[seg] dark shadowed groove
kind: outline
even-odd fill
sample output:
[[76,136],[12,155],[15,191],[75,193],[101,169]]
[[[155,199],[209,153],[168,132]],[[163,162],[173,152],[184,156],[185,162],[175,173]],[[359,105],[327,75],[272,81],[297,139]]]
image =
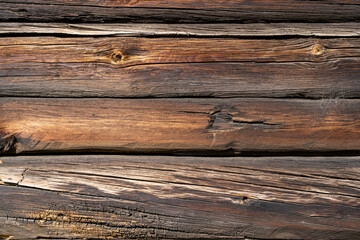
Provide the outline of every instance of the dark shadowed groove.
[[284,156],[305,156],[303,157],[309,156],[318,157],[322,156],[326,157],[335,156],[333,157],[350,156],[360,156],[360,151],[356,150],[334,151],[266,151],[242,151],[242,152],[231,150],[210,151],[198,150],[199,149],[182,151],[177,150],[171,151],[159,151],[155,150],[138,152],[130,151],[125,150],[120,152],[118,151],[102,149],[77,149],[79,150],[49,151],[46,152],[42,151],[36,151],[16,153],[12,152],[8,152],[1,154],[8,156],[37,156],[35,155],[44,156],[69,155],[110,155],[119,154],[123,155],[156,156],[187,156],[210,157],[218,156],[225,157],[233,157],[237,156],[250,157],[258,157],[267,156],[271,157]]
[[155,35],[149,34],[134,35],[128,34],[129,35],[115,34],[100,34],[94,35],[90,34],[52,33],[20,33],[0,33],[0,38],[7,37],[47,37],[70,38],[78,37],[83,38],[90,37],[95,39],[104,37],[111,38],[121,37],[128,38],[136,37],[143,38],[148,38],[152,39],[157,38],[177,38],[181,39],[190,38],[215,38],[230,39],[234,39],[273,40],[281,40],[303,38],[312,38],[325,39],[348,38],[360,38],[360,36],[349,36],[345,35],[331,36],[325,36],[300,34],[287,34],[270,36],[262,35],[230,35],[232,34],[215,35],[187,34],[159,34]]

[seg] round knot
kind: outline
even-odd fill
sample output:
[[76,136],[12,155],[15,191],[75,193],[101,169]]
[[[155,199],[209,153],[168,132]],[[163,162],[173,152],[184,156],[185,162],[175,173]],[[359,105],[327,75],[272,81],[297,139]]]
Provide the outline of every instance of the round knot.
[[123,57],[120,52],[116,51],[115,51],[110,55],[110,59],[112,63],[116,64],[120,63]]
[[320,55],[324,53],[325,49],[322,45],[318,44],[315,44],[312,48],[311,53],[314,55]]

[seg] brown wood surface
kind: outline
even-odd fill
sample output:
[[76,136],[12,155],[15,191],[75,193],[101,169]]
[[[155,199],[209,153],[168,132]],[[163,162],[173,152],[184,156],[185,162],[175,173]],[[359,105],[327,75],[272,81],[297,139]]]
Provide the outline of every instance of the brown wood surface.
[[360,21],[360,0],[325,0],[309,1],[287,0],[248,0],[244,1],[232,0],[225,1],[221,0],[208,0],[204,1],[192,0],[168,0],[164,1],[144,0],[128,0],[124,1],[114,0],[105,0],[101,1],[93,0],[64,0],[53,2],[45,0],[0,0],[0,20],[7,21],[57,21],[100,22],[109,21],[126,22],[193,22],[197,23],[202,22],[275,22],[285,21],[322,22],[335,22]]
[[360,232],[360,202],[359,197],[360,157],[318,157],[214,158],[157,156],[126,156],[98,155],[84,156],[33,156],[3,157],[0,169],[0,178],[2,182],[0,186],[0,236],[19,238],[68,238],[72,237],[159,238],[221,238],[292,239],[358,239]]
[[254,38],[259,37],[292,37],[296,36],[301,37],[360,37],[360,22],[332,23],[277,23],[237,24],[228,23],[204,24],[170,24],[150,23],[146,24],[138,23],[134,24],[128,23],[104,23],[100,24],[82,23],[42,23],[20,22],[0,22],[0,34],[10,34],[27,35],[25,34],[54,35],[95,36],[146,36],[150,37],[154,36],[199,37],[250,37]]
[[237,154],[244,152],[281,152],[304,151],[312,152],[333,151],[360,151],[360,116],[359,99],[348,100],[344,99],[305,100],[297,99],[257,99],[235,98],[221,99],[209,98],[147,99],[88,99],[38,98],[0,98],[0,114],[1,152],[8,153],[59,151],[105,151],[128,152],[189,152],[187,153],[228,151]]
[[180,96],[251,97],[296,97],[319,98],[360,98],[360,38],[325,38],[254,39],[214,38],[179,38],[111,37],[90,38],[32,37],[0,37],[0,96],[72,97],[176,97]]
[[358,240],[360,236],[360,0],[156,0],[0,0],[0,239],[257,239]]

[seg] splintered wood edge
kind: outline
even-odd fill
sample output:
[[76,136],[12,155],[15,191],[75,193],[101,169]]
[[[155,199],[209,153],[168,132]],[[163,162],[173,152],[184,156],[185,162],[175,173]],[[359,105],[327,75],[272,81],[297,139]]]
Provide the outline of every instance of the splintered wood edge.
[[287,36],[310,37],[355,37],[360,36],[360,23],[355,22],[343,23],[281,23],[259,24],[140,24],[84,24],[56,23],[28,23],[4,22],[0,24],[0,34],[59,34],[85,36],[166,36],[219,37],[266,37]]

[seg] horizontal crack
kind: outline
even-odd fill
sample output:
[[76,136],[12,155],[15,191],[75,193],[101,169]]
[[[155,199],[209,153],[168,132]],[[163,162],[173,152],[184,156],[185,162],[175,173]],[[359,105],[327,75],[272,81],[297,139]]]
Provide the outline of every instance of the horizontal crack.
[[269,122],[266,120],[258,120],[246,119],[246,117],[238,116],[231,113],[227,109],[223,109],[223,107],[219,106],[221,107],[215,107],[215,109],[209,113],[208,112],[209,118],[208,124],[206,127],[207,130],[216,130],[220,131],[225,130],[235,130],[238,128],[243,128],[247,126],[259,127],[274,126],[279,126],[283,124]]
[[231,120],[235,123],[250,124],[250,125],[253,124],[268,125],[279,125],[281,124],[272,123],[268,123],[264,121],[245,121],[235,120]]

